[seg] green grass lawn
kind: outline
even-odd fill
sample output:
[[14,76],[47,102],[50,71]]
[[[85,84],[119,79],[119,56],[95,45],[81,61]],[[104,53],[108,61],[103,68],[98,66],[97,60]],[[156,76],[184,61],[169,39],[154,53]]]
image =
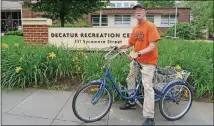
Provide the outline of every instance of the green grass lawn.
[[[104,54],[98,53],[73,52],[66,50],[61,50],[53,46],[24,46],[23,42],[23,38],[20,36],[2,36],[2,43],[5,43],[9,45],[9,48],[2,47],[2,86],[7,87],[22,87],[36,85],[36,86],[45,84],[50,85],[54,85],[54,83],[58,78],[77,75],[83,77],[81,81],[87,82],[87,81],[101,77],[103,72],[101,68],[102,68],[103,62],[100,57]],[[158,65],[162,67],[180,65],[182,68],[191,72],[191,75],[188,80],[197,90],[195,96],[197,98],[203,95],[208,93],[210,98],[213,91],[213,43],[199,42],[189,42],[182,40],[176,40],[162,39],[158,44],[159,56],[159,60]],[[125,57],[120,57],[112,63],[111,71],[113,75],[122,85],[126,83],[126,77],[128,73],[129,69],[129,62]],[[19,47],[14,46],[15,43],[19,43]],[[18,73],[14,71],[21,68]]]

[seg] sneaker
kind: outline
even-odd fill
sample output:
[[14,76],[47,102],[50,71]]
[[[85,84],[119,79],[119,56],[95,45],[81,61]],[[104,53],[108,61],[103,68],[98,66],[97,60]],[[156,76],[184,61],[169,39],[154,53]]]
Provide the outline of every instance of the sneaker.
[[142,126],[147,125],[153,126],[155,123],[154,124],[154,119],[150,118],[146,118],[146,119],[142,125]]
[[123,110],[132,109],[136,109],[136,105],[135,102],[127,101],[126,103],[120,106],[120,109]]

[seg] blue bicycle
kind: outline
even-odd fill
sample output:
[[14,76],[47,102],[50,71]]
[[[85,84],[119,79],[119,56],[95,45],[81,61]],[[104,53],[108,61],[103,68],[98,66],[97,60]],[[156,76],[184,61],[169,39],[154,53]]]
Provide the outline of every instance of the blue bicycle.
[[[75,116],[80,120],[86,122],[94,122],[102,119],[110,110],[114,101],[114,95],[116,91],[122,99],[127,100],[135,101],[142,109],[143,107],[140,101],[144,99],[143,93],[138,92],[142,92],[143,88],[141,78],[141,76],[139,76],[137,85],[135,89],[127,90],[122,90],[113,78],[110,72],[109,64],[105,64],[105,74],[103,78],[96,80],[91,81],[87,84],[80,88],[75,94],[73,98],[72,104],[72,108]],[[190,74],[188,71],[182,70],[179,72],[180,78],[175,79],[176,74],[169,74],[162,69],[158,67],[155,72],[154,79],[154,84],[158,86],[154,86],[155,96],[155,101],[159,101],[159,106],[162,116],[171,121],[180,119],[188,112],[191,107],[193,98],[193,87],[187,83],[185,76]],[[118,51],[116,47],[111,47],[110,51],[104,56],[104,60],[110,61],[114,58],[119,54],[124,54],[128,55],[127,51]],[[176,107],[182,103],[182,102],[187,104],[184,109],[178,109],[178,113],[174,115],[176,108],[172,108],[173,113],[170,113],[170,108],[166,104],[175,104]],[[113,51],[115,55],[110,58],[106,57]],[[127,95],[130,90],[135,91],[131,96]],[[134,61],[139,65],[140,69],[143,69],[140,64],[137,60]],[[96,115],[95,113],[99,111],[102,111]],[[96,108],[86,108],[91,106]],[[160,86],[162,82],[165,85]],[[85,103],[84,100],[89,100]],[[100,107],[105,107],[104,110]],[[77,107],[84,107],[80,109]],[[83,95],[81,98],[81,92]],[[86,113],[89,112],[89,115]],[[80,103],[77,102],[80,101]]]

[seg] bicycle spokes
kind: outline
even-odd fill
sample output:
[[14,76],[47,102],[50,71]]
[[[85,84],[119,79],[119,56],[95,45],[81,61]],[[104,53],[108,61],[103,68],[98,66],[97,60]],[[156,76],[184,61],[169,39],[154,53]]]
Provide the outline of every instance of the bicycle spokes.
[[180,116],[184,114],[188,109],[191,103],[191,98],[190,93],[191,95],[189,88],[188,88],[184,85],[175,85],[168,89],[164,96],[165,101],[162,101],[163,111],[165,114],[166,115],[172,118],[175,118]]
[[96,104],[103,93],[103,90],[101,89],[96,88],[96,92],[93,96],[91,102],[94,106]]
[[95,84],[90,84],[92,85],[87,85],[81,89],[78,93],[78,97],[75,97],[75,99],[73,103],[73,110],[75,111],[75,115],[80,119],[86,121],[84,120],[90,121],[97,120],[107,113],[108,110],[109,112],[109,109],[112,103],[112,98],[110,92],[105,88],[100,88],[103,86]]

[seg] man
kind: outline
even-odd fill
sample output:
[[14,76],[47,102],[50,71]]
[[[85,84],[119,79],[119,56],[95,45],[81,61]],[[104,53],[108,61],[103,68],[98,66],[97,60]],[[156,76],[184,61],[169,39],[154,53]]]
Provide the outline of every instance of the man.
[[[140,4],[137,4],[137,5],[133,7],[135,16],[138,21],[138,24],[133,29],[127,45],[123,45],[118,48],[121,49],[126,49],[131,47],[134,46],[134,53],[130,53],[130,57],[133,59],[137,59],[141,64],[143,69],[141,72],[142,74],[142,80],[144,88],[144,98],[143,111],[143,115],[146,120],[144,121],[143,125],[153,125],[154,123],[154,107],[155,103],[153,85],[152,81],[155,68],[156,68],[158,56],[158,52],[156,44],[160,39],[157,29],[155,25],[149,21],[145,20],[144,18],[146,11],[144,6]],[[135,88],[135,79],[137,76],[139,69],[137,65],[134,60],[130,63],[130,71],[128,77],[127,76],[128,89],[132,89]],[[135,103],[131,101],[127,101],[124,105],[120,106],[120,109],[124,109],[122,110],[129,109],[135,107]],[[130,94],[128,95],[130,95],[134,92],[130,92]]]

